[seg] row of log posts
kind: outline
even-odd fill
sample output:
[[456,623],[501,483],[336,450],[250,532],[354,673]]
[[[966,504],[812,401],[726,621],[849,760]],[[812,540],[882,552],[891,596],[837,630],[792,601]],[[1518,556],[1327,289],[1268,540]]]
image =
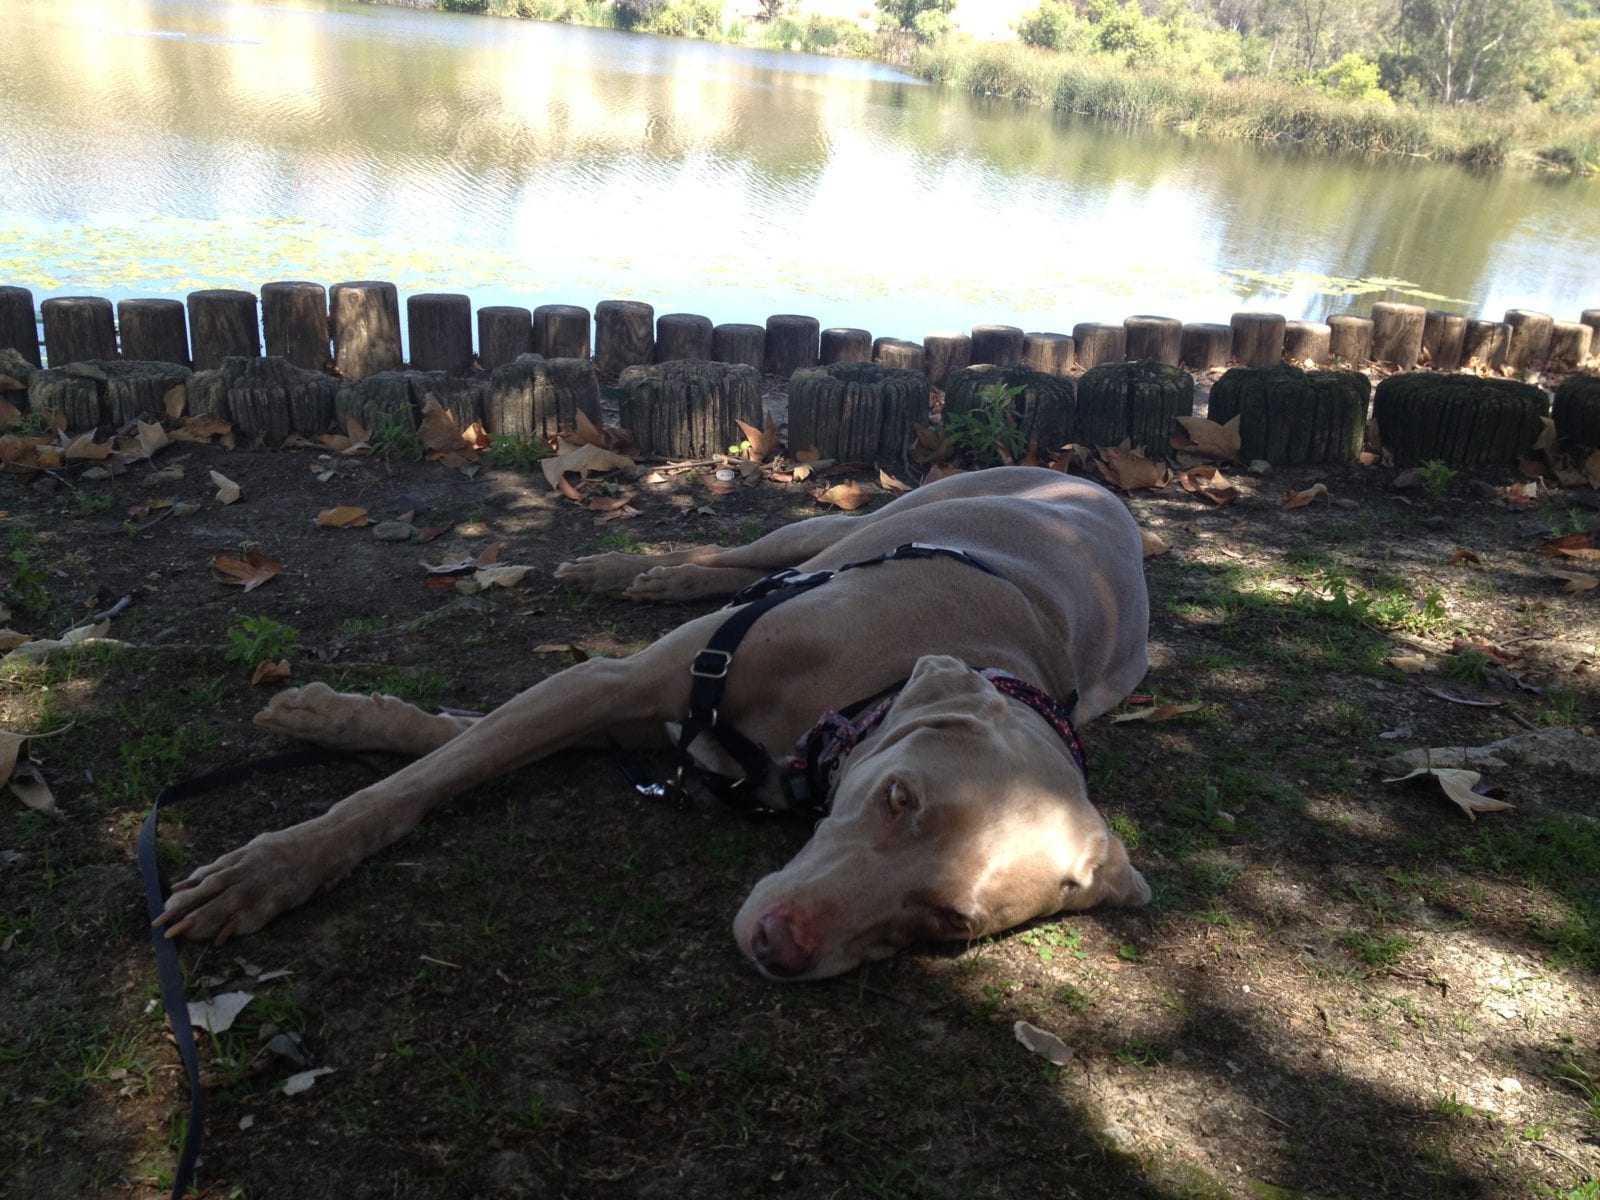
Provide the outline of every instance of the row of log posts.
[[[1144,314],[1116,323],[1079,323],[1070,334],[1026,331],[1011,325],[977,325],[970,333],[932,332],[920,343],[846,327],[821,329],[816,318],[795,314],[771,315],[764,325],[714,323],[697,313],[656,314],[651,304],[609,299],[598,304],[592,318],[594,362],[603,380],[614,380],[626,366],[694,359],[739,363],[785,378],[798,369],[862,361],[924,373],[934,387],[943,387],[952,372],[972,365],[1023,366],[1053,375],[1131,359],[1211,371],[1235,363],[1247,366],[1380,362],[1408,371],[1421,363],[1447,372],[1472,363],[1521,375],[1549,366],[1571,370],[1600,345],[1600,309],[1586,309],[1577,322],[1557,322],[1547,315],[1514,308],[1496,322],[1390,302],[1374,303],[1370,317],[1336,314],[1325,322],[1291,321],[1270,312],[1235,312],[1226,326]],[[259,300],[252,292],[227,289],[195,291],[183,302],[159,299],[107,300],[96,297],[52,297],[41,304],[46,352],[52,363],[112,360],[119,357],[212,368],[228,357],[260,357],[258,330],[265,334],[265,353],[306,369],[322,369],[331,361],[343,377],[357,379],[402,366],[400,305],[396,284],[382,281],[345,281],[327,290],[313,282],[286,281],[263,284]],[[490,371],[531,351],[549,359],[590,357],[591,312],[577,305],[547,305],[532,309],[499,305],[477,311],[477,364]],[[461,293],[420,293],[406,299],[412,368],[463,374],[474,365],[471,298]],[[14,346],[29,362],[40,359],[31,291],[0,286],[0,345]]]

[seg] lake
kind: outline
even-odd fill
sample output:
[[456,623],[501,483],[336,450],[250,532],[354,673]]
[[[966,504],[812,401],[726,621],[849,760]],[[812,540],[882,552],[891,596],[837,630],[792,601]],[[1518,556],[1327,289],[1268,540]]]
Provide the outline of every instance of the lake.
[[479,304],[579,303],[626,297],[723,321],[761,322],[772,312],[798,312],[900,338],[997,321],[1048,331],[1145,312],[1216,322],[1245,307],[1315,318],[1389,298],[1497,317],[1508,307],[1534,307],[1567,320],[1600,303],[1600,182],[1400,161],[1374,162],[1111,127],[947,92],[883,65],[749,50],[628,33],[318,0],[4,0],[7,53],[0,69],[6,171],[0,173],[0,281],[48,295],[181,296],[197,287],[255,287],[274,279],[393,279],[404,293],[464,290]]

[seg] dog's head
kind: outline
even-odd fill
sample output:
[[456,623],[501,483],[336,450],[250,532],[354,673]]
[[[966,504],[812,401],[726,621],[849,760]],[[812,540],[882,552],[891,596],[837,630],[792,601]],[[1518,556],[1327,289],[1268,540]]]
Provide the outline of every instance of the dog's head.
[[1001,695],[987,678],[952,657],[922,657],[880,728],[862,742],[848,759],[830,811],[809,843],[785,868],[759,881],[733,922],[737,944],[765,975],[780,980],[830,977],[919,940],[971,940],[1051,913],[1100,903],[1139,905],[1149,901],[1149,888],[1086,795],[1086,784],[1059,737],[1038,713]]

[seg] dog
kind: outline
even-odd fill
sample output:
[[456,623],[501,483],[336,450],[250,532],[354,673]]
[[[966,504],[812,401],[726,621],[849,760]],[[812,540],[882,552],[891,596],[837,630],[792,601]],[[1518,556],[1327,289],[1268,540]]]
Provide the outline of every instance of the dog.
[[262,834],[177,883],[156,925],[168,936],[228,937],[250,932],[340,880],[364,859],[408,833],[429,810],[475,785],[573,746],[671,744],[749,804],[812,808],[820,818],[810,841],[786,867],[758,881],[732,923],[738,949],[769,979],[828,978],[922,940],[967,941],[1061,911],[1149,902],[1150,889],[1089,798],[1076,727],[1117,705],[1147,672],[1148,606],[1139,529],[1124,505],[1100,485],[1041,468],[1005,467],[940,478],[867,515],[827,515],[797,522],[739,548],[699,547],[661,555],[601,554],[560,565],[555,576],[567,586],[621,591],[634,600],[676,602],[735,594],[735,605],[691,620],[627,659],[591,659],[546,678],[484,717],[430,714],[391,696],[340,694],[319,683],[279,693],[255,719],[262,728],[325,745],[419,756],[409,765],[297,826]]

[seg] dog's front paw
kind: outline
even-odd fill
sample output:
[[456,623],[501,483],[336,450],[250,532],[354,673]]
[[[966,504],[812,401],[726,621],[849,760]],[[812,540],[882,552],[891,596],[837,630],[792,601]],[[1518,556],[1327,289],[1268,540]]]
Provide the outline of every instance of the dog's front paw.
[[185,936],[214,939],[219,942],[258,930],[279,913],[303,903],[334,878],[300,852],[298,840],[286,830],[262,835],[196,871],[174,887],[161,915],[153,922],[169,939]]
[[585,590],[602,591],[621,591],[629,587],[645,567],[646,561],[638,555],[619,552],[609,552],[582,557],[575,561],[561,563],[554,572],[554,578],[567,586]]
[[366,695],[336,692],[324,683],[317,682],[277,693],[254,718],[254,724],[270,731],[315,744],[353,751],[394,751],[414,754],[416,738],[410,735],[409,723],[426,715],[398,698],[378,694]]
[[682,602],[727,594],[729,590],[730,570],[690,564],[657,566],[637,575],[627,588],[625,594],[629,599],[653,602]]

